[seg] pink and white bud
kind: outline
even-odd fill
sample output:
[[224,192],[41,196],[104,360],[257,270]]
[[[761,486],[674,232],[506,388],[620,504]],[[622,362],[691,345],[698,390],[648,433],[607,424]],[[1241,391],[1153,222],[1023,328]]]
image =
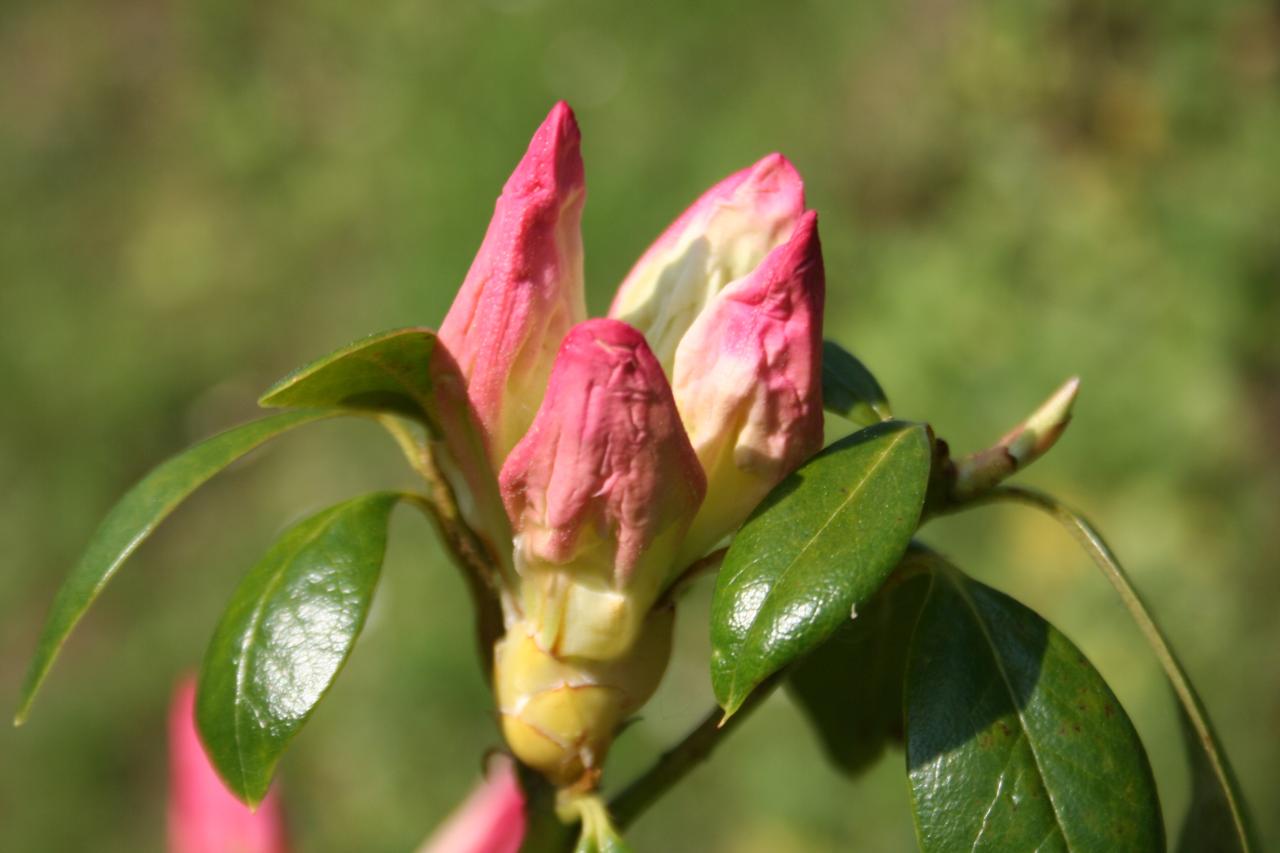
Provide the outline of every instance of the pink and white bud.
[[695,319],[723,287],[753,271],[769,252],[789,238],[805,209],[803,183],[790,161],[778,154],[773,154],[717,183],[680,216],[639,259],[618,290],[608,315],[641,329],[665,371],[671,372],[678,344]]
[[168,725],[169,733],[170,792],[168,814],[168,850],[172,853],[284,853],[288,849],[277,793],[272,790],[254,812],[227,791],[208,759],[195,727],[194,716],[195,682],[188,677],[179,685],[171,705]]
[[580,220],[586,193],[578,127],[570,107],[558,102],[534,135],[525,155],[505,185],[479,251],[440,330],[440,338],[460,366],[476,414],[485,433],[494,470],[527,429],[536,412],[559,344],[570,327],[585,317]]
[[514,448],[500,474],[500,489],[516,535],[516,568],[523,578],[524,617],[536,626],[535,638],[543,649],[558,655],[610,659],[629,649],[649,608],[675,569],[676,555],[706,489],[703,471],[684,431],[666,376],[639,331],[619,321],[597,318],[573,327],[560,349],[542,405],[526,437]]
[[419,849],[418,853],[518,853],[526,831],[525,798],[516,776],[514,764],[507,756],[496,756],[491,762],[486,778]]
[[822,317],[825,283],[815,212],[803,215],[787,242],[772,251],[752,273],[726,287],[694,321],[676,351],[672,388],[683,422],[707,476],[707,495],[691,528],[683,557],[693,559],[738,527],[769,490],[822,446],[823,426],[821,387]]

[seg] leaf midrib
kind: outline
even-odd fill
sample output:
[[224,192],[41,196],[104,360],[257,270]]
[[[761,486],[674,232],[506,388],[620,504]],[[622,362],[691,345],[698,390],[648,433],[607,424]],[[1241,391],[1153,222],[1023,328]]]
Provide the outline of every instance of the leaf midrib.
[[266,605],[278,589],[283,580],[302,554],[322,536],[331,530],[340,514],[341,506],[331,509],[316,530],[304,538],[275,572],[255,604],[242,639],[236,670],[235,693],[233,699],[233,732],[242,791],[248,796],[248,783],[244,749],[241,735],[243,716],[245,710],[244,691],[254,639],[258,632]]
[[1037,772],[1053,812],[1055,824],[1068,850],[1074,850],[1075,846],[1070,842],[1054,792],[1048,782],[1032,736],[1022,709],[1019,705],[1016,693],[994,640],[979,609],[959,579],[949,572],[943,572],[959,598],[970,612],[983,637],[986,642],[994,664],[1009,695],[1010,703],[1018,719],[1022,735],[1026,740]]
[[[758,635],[759,616],[765,611],[778,588],[783,586],[788,575],[822,534],[855,498],[859,496],[866,485],[879,469],[892,450],[916,428],[907,426],[888,442],[866,471],[861,479],[832,511],[828,517],[803,546],[794,553],[790,561],[778,574],[775,581],[765,594],[756,612],[756,616],[741,643],[739,648],[745,648],[756,643]],[[744,657],[740,654],[737,658],[731,674],[729,698],[736,698],[741,670]]]

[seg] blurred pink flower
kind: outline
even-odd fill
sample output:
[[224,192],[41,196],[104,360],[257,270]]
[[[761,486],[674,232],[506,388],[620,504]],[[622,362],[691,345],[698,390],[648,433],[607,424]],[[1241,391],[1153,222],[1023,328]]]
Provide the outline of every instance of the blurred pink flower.
[[272,790],[256,811],[252,811],[233,796],[225,787],[210,763],[197,733],[194,720],[195,680],[189,676],[179,684],[172,701],[168,723],[169,735],[170,789],[168,816],[168,848],[171,853],[285,853],[288,847],[277,794]]
[[526,830],[523,794],[515,774],[513,762],[507,756],[496,756],[490,763],[487,777],[419,849],[417,853],[517,853]]

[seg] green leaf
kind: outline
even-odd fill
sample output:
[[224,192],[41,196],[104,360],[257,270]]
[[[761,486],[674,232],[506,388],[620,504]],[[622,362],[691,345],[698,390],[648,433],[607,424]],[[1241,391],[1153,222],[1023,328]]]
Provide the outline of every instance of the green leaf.
[[[1084,550],[1114,588],[1132,618],[1143,634],[1165,673],[1179,706],[1193,776],[1193,803],[1182,830],[1189,846],[1178,849],[1235,850],[1251,851],[1259,848],[1253,824],[1241,789],[1204,704],[1167,638],[1114,553],[1090,521],[1049,495],[1023,487],[1001,485],[982,498],[982,502],[1013,501],[1040,509],[1058,520]],[[1217,832],[1224,817],[1228,822],[1230,838],[1225,835],[1208,841]]]
[[332,408],[407,416],[434,428],[432,362],[437,349],[436,333],[427,328],[406,328],[372,335],[298,369],[274,385],[258,400],[261,406],[272,407]]
[[81,558],[56,593],[21,691],[14,725],[21,725],[28,715],[35,696],[70,632],[128,557],[185,498],[222,469],[270,439],[297,426],[335,415],[331,412],[304,411],[276,415],[236,427],[208,439],[159,465],[122,497],[96,529]]
[[402,495],[383,492],[349,500],[307,518],[286,531],[239,584],[214,633],[202,665],[196,699],[196,720],[211,761],[231,791],[250,806],[264,798],[280,755],[322,699],[345,662],[364,623],[384,557],[389,513]]
[[892,413],[885,393],[872,373],[861,361],[835,342],[828,340],[823,342],[822,379],[823,403],[827,410],[861,426],[867,426],[892,418]]
[[1112,692],[1081,651],[1034,612],[1005,595],[969,579],[937,558],[909,656],[905,697],[907,761],[918,840],[923,851],[984,850],[1043,850],[1153,851],[1164,849],[1163,823],[1151,770],[1138,735]]
[[[873,765],[890,742],[903,742],[903,692],[907,652],[928,584],[925,577],[916,576],[897,582],[891,579],[859,612],[855,619],[845,623],[825,642],[795,665],[788,678],[788,687],[820,737],[829,758],[848,775],[855,775]],[[914,560],[909,553],[904,563]]]
[[917,527],[930,470],[931,444],[925,425],[888,421],[859,431],[829,446],[776,487],[735,536],[719,574],[712,607],[712,679],[716,698],[729,717],[761,681],[821,643],[870,598],[900,559]]

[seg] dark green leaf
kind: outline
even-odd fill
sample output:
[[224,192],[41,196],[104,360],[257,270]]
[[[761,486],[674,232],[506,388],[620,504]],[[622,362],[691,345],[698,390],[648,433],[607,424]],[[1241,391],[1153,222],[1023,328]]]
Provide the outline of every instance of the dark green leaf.
[[833,763],[852,776],[864,770],[880,757],[887,743],[903,741],[903,692],[907,651],[928,583],[925,577],[915,576],[896,583],[891,580],[859,610],[856,618],[842,625],[833,636],[796,664],[789,676],[788,687],[812,723]]
[[728,550],[716,584],[712,615],[712,679],[716,698],[730,716],[759,683],[827,638],[873,595],[901,557],[917,527],[930,470],[931,443],[924,425],[889,422],[864,429],[835,443],[783,481],[745,523]]
[[872,373],[860,360],[833,341],[828,340],[823,343],[822,382],[824,408],[861,426],[871,425],[891,418],[892,414],[886,395]]
[[123,563],[181,501],[223,468],[270,439],[294,427],[335,415],[331,412],[304,411],[276,415],[237,427],[212,437],[160,465],[124,495],[94,532],[81,558],[57,592],[46,621],[23,686],[15,724],[24,722],[35,696],[70,632]]
[[196,720],[211,761],[232,792],[251,806],[262,801],[280,756],[327,691],[346,660],[365,621],[384,556],[389,514],[401,494],[377,493],[348,501],[309,517],[287,530],[238,586],[213,636],[201,668],[196,703]]
[[1152,774],[1142,744],[1119,702],[1082,653],[1064,636],[1029,609],[997,591],[969,579],[935,558],[936,566],[909,655],[906,691],[906,747],[918,841],[924,851],[985,850],[1030,850],[1162,851],[1163,824]]
[[367,412],[380,412],[406,416],[433,426],[432,377],[431,365],[437,346],[436,334],[427,328],[407,328],[377,334],[354,343],[297,370],[278,382],[261,397],[260,404],[267,407],[337,408]]
[[[1187,743],[1193,778],[1193,803],[1183,830],[1186,847],[1180,842],[1180,850],[1203,848],[1251,851],[1259,847],[1243,794],[1204,704],[1169,642],[1115,554],[1091,522],[1052,496],[1025,487],[1002,486],[992,490],[986,499],[1014,501],[1038,508],[1058,520],[1082,547],[1114,588],[1134,621],[1142,632],[1165,673],[1178,703]],[[1210,839],[1220,831],[1224,815],[1229,823],[1230,838]]]

